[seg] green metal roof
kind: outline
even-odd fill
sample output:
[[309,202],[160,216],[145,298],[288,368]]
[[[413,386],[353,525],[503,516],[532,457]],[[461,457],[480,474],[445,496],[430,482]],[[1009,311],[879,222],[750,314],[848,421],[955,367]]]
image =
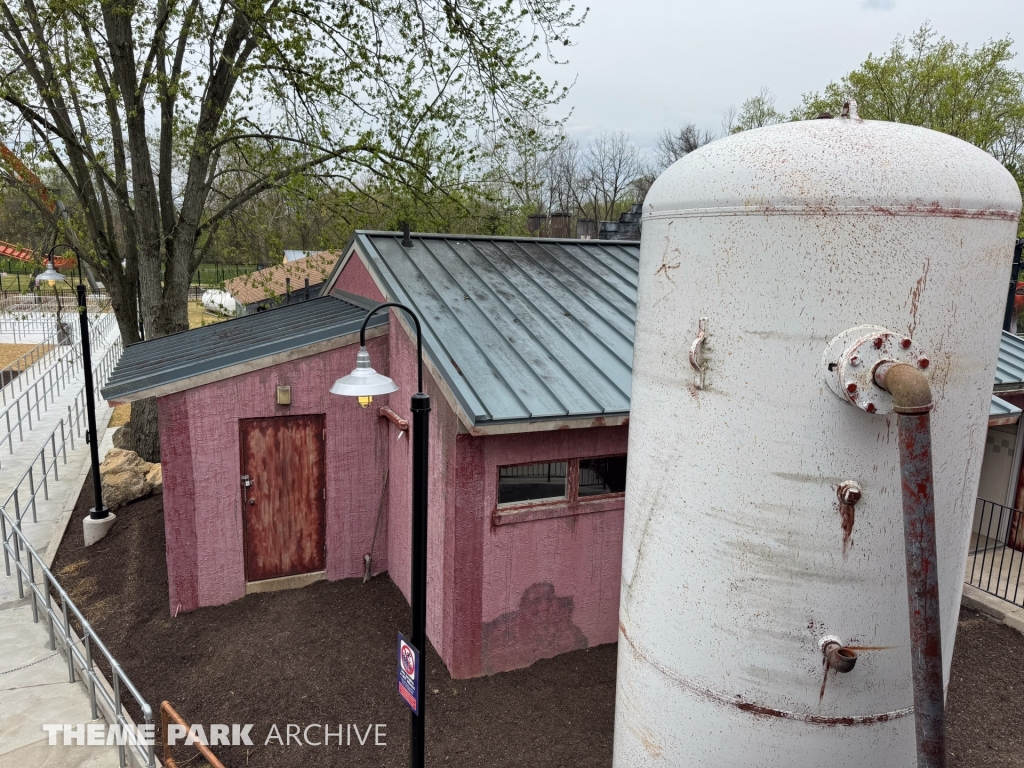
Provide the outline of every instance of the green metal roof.
[[543,420],[625,415],[629,412],[639,258],[639,242],[413,234],[411,247],[403,247],[401,233],[357,232],[354,242],[389,299],[411,305],[424,323],[424,348],[473,426]]
[[[357,332],[372,302],[360,297],[326,296],[224,321],[128,346],[100,394],[108,401],[129,401],[207,383],[209,375],[238,368],[252,362],[334,340]],[[387,324],[387,315],[383,313],[371,319],[369,326],[375,327]]]

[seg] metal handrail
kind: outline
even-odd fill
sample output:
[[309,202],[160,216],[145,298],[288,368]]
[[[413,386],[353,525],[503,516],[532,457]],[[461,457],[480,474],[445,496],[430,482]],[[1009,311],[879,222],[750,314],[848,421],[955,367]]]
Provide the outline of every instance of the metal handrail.
[[73,348],[66,352],[65,357],[60,357],[4,409],[0,414],[0,419],[4,422],[6,430],[0,437],[0,446],[7,442],[10,454],[14,454],[14,436],[17,435],[19,442],[25,442],[24,427],[26,420],[29,432],[34,429],[32,414],[35,410],[37,423],[42,417],[42,412],[49,412],[49,406],[68,384],[77,374],[76,362],[80,359],[80,352]]
[[[28,351],[0,370],[0,400],[3,406],[7,406],[8,397],[14,395],[15,390],[25,391],[26,382],[30,377],[29,372],[38,366],[44,365],[51,358],[59,355],[64,351],[61,347],[74,346],[78,338],[78,329],[71,324],[66,335],[61,333],[60,329],[56,329]],[[59,343],[63,340],[71,343]]]
[[[37,421],[43,416],[39,407],[48,412],[50,403],[55,402],[55,394],[59,396],[70,378],[76,375],[74,364],[81,359],[81,347],[73,344],[64,357],[60,357],[47,369],[40,374],[35,379],[0,415],[6,426],[6,434],[0,436],[0,446],[7,442],[10,454],[14,454],[14,433],[17,432],[19,442],[25,442],[24,425],[26,421],[29,430],[33,430],[32,411],[35,410]],[[111,323],[97,324],[98,337],[105,340]],[[35,395],[35,403],[32,402],[31,395]],[[12,422],[12,409],[15,413]],[[114,344],[120,344],[119,338]]]
[[[61,335],[58,328],[53,331],[39,343],[7,365],[0,369],[0,398],[2,398],[3,405],[7,405],[7,390],[9,386],[13,393],[16,379],[21,379],[21,390],[24,391],[24,377],[30,370],[50,356],[59,352],[59,342]],[[71,329],[71,334],[74,335],[75,331]]]
[[[17,313],[7,310],[0,313],[0,335],[10,338],[3,343],[27,343],[32,342],[39,343],[38,337],[43,333],[44,337],[63,332],[57,322],[57,314],[43,313],[34,311]],[[78,308],[73,306],[64,308],[65,317],[60,324],[66,327],[70,325],[71,316]],[[113,313],[100,312],[100,307],[93,307],[92,312],[93,316],[100,315],[107,316]]]
[[[53,289],[46,289],[45,294],[29,293],[20,293],[13,291],[3,291],[0,297],[0,311],[16,308],[24,308],[28,310],[41,307],[57,307],[57,300],[52,296]],[[96,293],[88,292],[87,297],[87,303],[96,306],[101,306],[109,303],[111,297],[104,293]],[[77,295],[75,290],[66,287],[59,292],[62,299],[68,301],[72,307],[77,303]]]
[[[74,410],[72,416],[72,406],[68,405],[67,422],[63,417],[44,440],[42,446],[30,462],[27,468],[3,504],[4,508],[13,501],[16,519],[20,524],[28,507],[32,508],[32,522],[38,522],[36,500],[39,490],[43,489],[44,499],[48,499],[48,476],[51,469],[56,483],[59,479],[57,457],[63,455],[63,463],[67,464],[67,445],[73,450],[76,432],[81,439],[81,427],[85,412],[85,390],[84,385],[73,400]],[[102,358],[92,366],[97,387],[105,383],[124,350],[119,337],[110,346]],[[24,503],[18,491],[27,479],[29,488],[29,497]],[[41,471],[40,484],[37,485],[34,470],[38,461]],[[12,575],[5,554],[5,565],[7,576]],[[47,448],[49,444],[51,463],[47,466]],[[56,443],[58,430],[60,434],[60,444]]]
[[[21,525],[10,518],[5,507],[0,506],[0,534],[6,563],[14,559],[19,597],[24,600],[26,583],[29,588],[34,622],[38,624],[42,607],[48,627],[50,650],[63,652],[67,660],[69,682],[74,683],[78,674],[87,685],[92,719],[97,719],[102,711],[105,720],[135,737],[118,744],[119,764],[123,768],[128,757],[141,768],[155,768],[155,754],[154,739],[148,738],[123,707],[121,689],[127,690],[140,710],[148,733],[153,734],[153,711],[48,568],[22,532]],[[109,666],[111,677],[110,683],[93,661],[97,651]],[[72,617],[80,623],[82,634],[81,639],[71,624]],[[55,609],[53,602],[53,592],[60,601]],[[36,581],[37,572],[42,581]]]

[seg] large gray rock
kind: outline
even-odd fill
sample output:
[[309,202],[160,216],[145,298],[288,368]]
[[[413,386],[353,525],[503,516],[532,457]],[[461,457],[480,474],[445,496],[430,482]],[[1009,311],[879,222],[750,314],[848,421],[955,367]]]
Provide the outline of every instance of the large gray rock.
[[146,476],[146,481],[151,485],[153,494],[162,494],[162,465],[158,463],[157,464],[153,464]]
[[100,468],[103,500],[108,509],[115,510],[133,501],[149,495],[158,486],[162,492],[162,476],[160,465],[147,462],[132,451],[112,447],[108,452]]

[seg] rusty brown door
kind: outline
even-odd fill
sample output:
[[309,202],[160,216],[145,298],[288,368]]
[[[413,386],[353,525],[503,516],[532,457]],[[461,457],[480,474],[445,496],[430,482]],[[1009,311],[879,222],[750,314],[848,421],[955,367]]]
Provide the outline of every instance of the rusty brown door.
[[247,581],[254,581],[323,570],[325,566],[325,450],[324,415],[316,415],[240,419],[240,434],[245,564]]

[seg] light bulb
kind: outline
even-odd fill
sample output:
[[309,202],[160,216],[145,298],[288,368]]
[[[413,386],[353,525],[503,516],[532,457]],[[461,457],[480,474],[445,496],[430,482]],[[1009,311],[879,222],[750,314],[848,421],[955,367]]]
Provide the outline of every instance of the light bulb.
[[365,408],[369,406],[372,402],[372,396],[367,395],[363,396],[358,396],[358,402],[361,407]]
[[51,279],[47,281],[50,288],[55,286],[55,281]]

